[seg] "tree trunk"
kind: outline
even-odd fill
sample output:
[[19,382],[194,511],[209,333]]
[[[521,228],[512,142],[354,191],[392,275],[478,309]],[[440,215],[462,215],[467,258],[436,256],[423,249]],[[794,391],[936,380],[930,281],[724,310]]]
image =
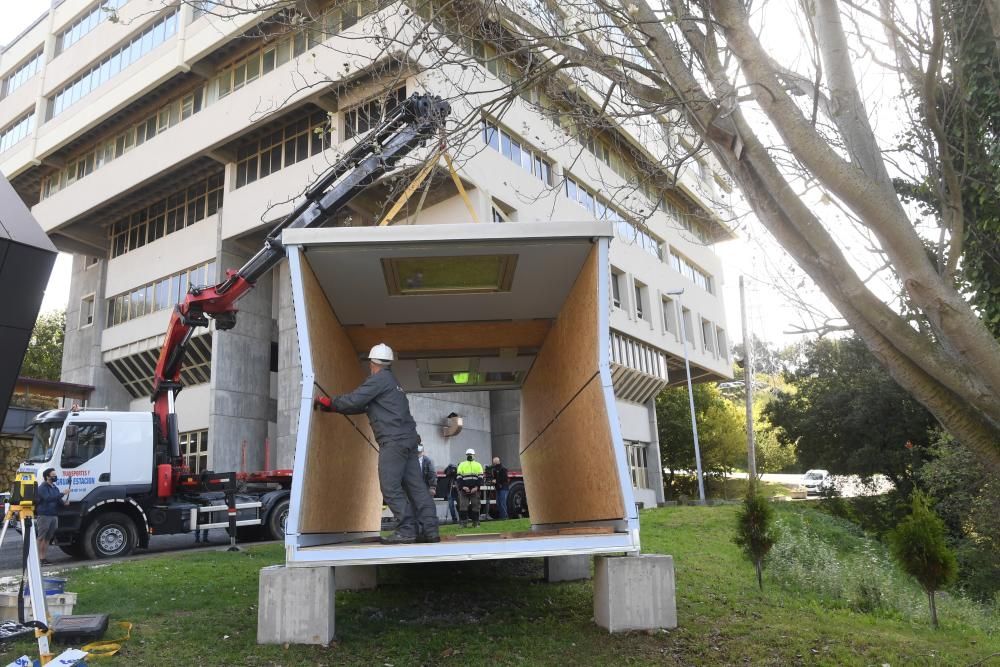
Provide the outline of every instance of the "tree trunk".
[[760,590],[763,591],[762,578],[762,561],[759,559],[755,560],[755,565],[758,584]]
[[935,592],[932,590],[927,591],[928,596],[932,627],[936,629],[939,627],[938,619],[936,609]]

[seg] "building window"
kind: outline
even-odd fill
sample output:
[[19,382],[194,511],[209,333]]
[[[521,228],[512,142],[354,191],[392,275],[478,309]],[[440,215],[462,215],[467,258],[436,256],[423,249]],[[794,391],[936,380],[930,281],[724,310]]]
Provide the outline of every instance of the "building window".
[[57,35],[56,42],[56,55],[60,54],[113,15],[128,0],[100,0],[93,4],[75,21]]
[[674,301],[667,297],[663,297],[661,301],[663,332],[677,335],[677,327],[675,305]]
[[633,488],[649,489],[648,473],[647,446],[645,443],[626,441],[626,447]]
[[713,323],[703,318],[702,317],[701,322],[703,345],[704,351],[712,355],[716,355],[715,342],[714,327]]
[[29,135],[34,129],[35,114],[33,110],[20,118],[0,132],[0,152],[5,151]]
[[404,102],[406,98],[405,86],[401,86],[393,91],[369,100],[344,112],[344,140],[349,139],[355,136],[364,134],[381,123],[391,111]]
[[200,286],[217,284],[216,264],[214,260],[206,263],[138,287],[128,292],[107,298],[106,327],[111,327],[157,311],[171,308],[183,300],[191,285]]
[[80,323],[79,328],[84,328],[92,325],[94,321],[95,309],[95,294],[91,294],[81,299],[80,318]]
[[179,442],[182,456],[186,465],[192,473],[196,474],[209,469],[208,458],[208,429],[179,433]]
[[716,327],[717,348],[719,356],[728,360],[729,356],[728,341],[725,332],[721,327]]
[[216,213],[223,205],[223,174],[219,172],[163,199],[158,200],[149,206],[134,212],[109,227],[111,254],[112,259],[180,230]]
[[243,146],[238,149],[235,187],[239,188],[291,165],[304,160],[323,151],[329,144],[327,128],[328,120],[326,113],[319,110],[267,133],[259,139]]
[[634,281],[635,307],[635,312],[638,319],[644,320],[648,314],[648,308],[646,308],[647,287],[638,281]]
[[639,247],[655,258],[662,260],[663,254],[664,243],[648,232],[636,225],[623,219],[615,219],[614,229],[616,237],[628,243]]
[[44,61],[44,56],[43,51],[39,49],[11,73],[3,79],[2,92],[2,96],[5,97],[21,86],[38,73]]
[[42,179],[40,198],[44,199],[118,158],[204,108],[205,98],[205,86],[204,84],[179,96],[155,110],[137,124],[129,125],[125,130],[110,137],[89,148],[83,153],[71,158],[65,168],[49,174]]
[[536,177],[544,183],[550,186],[553,182],[552,165],[541,153],[531,148],[499,126],[491,121],[483,120],[481,124],[481,136],[485,144]]
[[695,337],[693,328],[692,315],[691,311],[686,307],[682,309],[682,322],[684,331],[683,333],[687,342],[693,345],[695,344]]
[[709,293],[714,294],[714,282],[711,276],[702,270],[671,248],[669,256],[670,266],[686,278]]
[[622,308],[622,300],[621,295],[622,291],[621,284],[625,274],[612,268],[611,275],[611,281],[612,303],[615,308]]
[[72,81],[58,90],[49,100],[48,118],[50,119],[61,113],[81,99],[170,38],[176,33],[178,24],[178,11],[176,8],[155,22]]

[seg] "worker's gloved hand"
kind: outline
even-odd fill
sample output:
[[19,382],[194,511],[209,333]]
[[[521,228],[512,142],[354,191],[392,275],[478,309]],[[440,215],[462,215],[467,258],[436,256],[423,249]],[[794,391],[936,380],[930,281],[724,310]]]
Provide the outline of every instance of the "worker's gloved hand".
[[314,398],[314,402],[313,406],[314,410],[321,410],[327,412],[331,412],[335,411],[330,397],[324,396]]

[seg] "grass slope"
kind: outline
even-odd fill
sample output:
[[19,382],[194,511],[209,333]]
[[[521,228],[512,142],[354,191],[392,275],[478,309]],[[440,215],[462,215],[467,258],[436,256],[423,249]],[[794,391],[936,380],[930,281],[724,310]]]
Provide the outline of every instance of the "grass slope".
[[[879,551],[864,536],[845,524],[802,505],[781,504],[777,511],[789,542],[815,541],[828,547],[809,554],[838,562],[802,578],[808,567],[786,552],[773,565],[783,582],[766,573],[765,592],[757,591],[751,565],[742,559],[731,540],[736,507],[676,507],[642,512],[643,551],[673,554],[675,559],[680,627],[675,630],[608,635],[593,624],[591,582],[544,584],[540,559],[382,567],[379,590],[339,593],[336,610],[338,639],[331,647],[259,646],[255,643],[258,569],[281,561],[280,546],[251,547],[236,555],[223,552],[177,555],[70,571],[68,589],[80,593],[76,613],[111,612],[113,620],[134,621],[135,629],[119,657],[100,662],[134,665],[300,665],[561,664],[598,665],[811,664],[852,665],[972,664],[1000,651],[996,617],[960,601],[942,601],[942,629],[933,633],[918,608],[898,610],[887,600],[873,612],[859,613],[847,594],[827,585],[824,572],[845,572],[858,564],[850,558]],[[32,641],[1,647],[0,659],[33,652]],[[920,595],[904,580],[883,572],[892,586]],[[503,529],[526,529],[524,520],[507,522]]]

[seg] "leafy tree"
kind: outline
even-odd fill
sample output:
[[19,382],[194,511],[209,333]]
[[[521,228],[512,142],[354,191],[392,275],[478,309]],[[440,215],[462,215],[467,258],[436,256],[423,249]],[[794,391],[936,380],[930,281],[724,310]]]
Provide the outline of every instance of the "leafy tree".
[[912,502],[912,513],[894,530],[888,536],[892,555],[905,572],[917,580],[928,596],[932,626],[938,628],[935,593],[955,580],[957,572],[957,562],[955,556],[946,544],[944,523],[929,507],[925,497],[919,493],[915,493]]
[[[911,106],[934,111],[940,96],[966,94],[968,82],[957,77],[948,89],[957,40],[945,39],[946,0],[858,2],[749,3],[745,0],[689,0],[565,3],[530,0],[415,0],[399,11],[385,12],[363,24],[359,37],[320,47],[339,49],[347,71],[363,62],[367,76],[417,72],[438,91],[455,90],[453,143],[470,153],[482,148],[480,123],[484,113],[498,119],[522,104],[541,108],[553,129],[563,128],[559,145],[537,145],[543,151],[590,152],[627,176],[608,179],[602,195],[616,203],[622,216],[641,224],[667,199],[677,197],[676,178],[689,160],[716,161],[743,194],[746,204],[844,318],[838,328],[851,328],[883,367],[986,465],[1000,473],[1000,344],[961,292],[953,271],[966,251],[965,199],[958,195],[969,172],[956,170],[967,144],[947,141],[936,113],[910,119],[927,126],[938,150],[928,152],[917,146],[888,163],[882,152],[900,148],[878,137],[855,73],[855,53],[865,54],[864,73],[893,81],[900,72],[920,78]],[[936,184],[930,191],[942,211],[939,260],[925,246],[924,216],[904,204],[893,180],[894,164],[915,164]],[[307,2],[226,0],[212,4],[211,14],[223,17],[253,13],[285,30],[323,30]],[[321,72],[297,72],[311,89],[365,80],[354,71]],[[924,326],[916,328],[881,286],[887,282],[901,294]],[[979,22],[1000,25],[1000,3],[981,3]],[[555,178],[538,197],[559,197],[568,184]],[[627,125],[638,139],[623,138],[614,128]],[[800,57],[789,57],[788,43],[800,44]],[[679,214],[701,224],[694,210]],[[996,143],[994,128],[982,135]]]
[[[716,386],[709,384],[700,384],[693,387],[703,473],[730,474],[734,468],[746,466],[746,454],[743,415],[735,406],[724,398]],[[657,420],[662,462],[668,473],[665,483],[667,491],[671,496],[676,488],[675,477],[678,470],[695,471],[694,445],[688,394],[685,386],[668,389],[660,393],[656,400]]]
[[20,375],[33,378],[57,381],[60,379],[65,329],[65,311],[52,311],[40,315],[37,320],[33,329],[28,348],[21,366]]
[[734,542],[742,549],[745,556],[754,564],[759,587],[762,591],[762,574],[766,557],[770,550],[778,540],[779,535],[773,521],[773,507],[759,492],[756,480],[751,480],[749,484],[741,507],[737,514],[737,532]]
[[776,436],[784,445],[796,447],[800,463],[806,468],[823,468],[835,473],[869,476],[879,473],[885,474],[905,493],[910,487],[913,468],[926,450],[928,431],[934,424],[934,418],[892,379],[879,365],[858,336],[834,340],[819,339],[806,344],[803,364],[786,378],[795,388],[795,392],[783,392],[765,407],[765,414],[777,429]]

